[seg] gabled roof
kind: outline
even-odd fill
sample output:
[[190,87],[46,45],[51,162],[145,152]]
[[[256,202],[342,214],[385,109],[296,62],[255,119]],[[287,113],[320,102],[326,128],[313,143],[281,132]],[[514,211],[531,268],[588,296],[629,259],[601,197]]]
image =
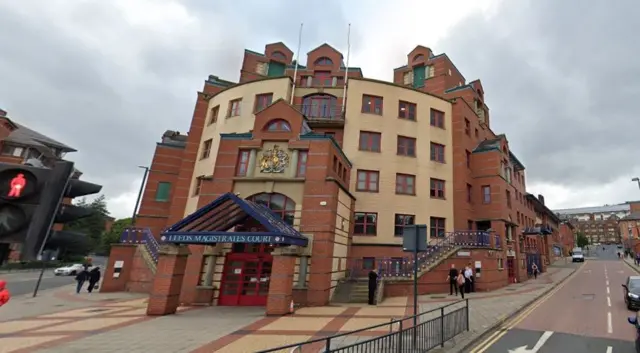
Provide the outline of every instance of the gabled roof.
[[63,152],[76,152],[77,150],[71,147],[31,129],[23,125],[13,122],[18,127],[4,140],[18,144],[36,147],[46,147],[59,149]]
[[342,53],[330,45],[326,43],[323,44],[313,49],[306,54],[309,54],[323,47],[327,47],[340,55],[341,58],[343,58],[343,57]]

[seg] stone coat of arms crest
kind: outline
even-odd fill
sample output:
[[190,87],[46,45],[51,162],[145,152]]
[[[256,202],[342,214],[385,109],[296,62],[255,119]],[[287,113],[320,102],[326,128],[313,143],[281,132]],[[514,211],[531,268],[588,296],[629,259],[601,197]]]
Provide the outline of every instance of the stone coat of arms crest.
[[276,144],[274,147],[263,152],[262,156],[260,160],[260,171],[263,173],[283,173],[287,167],[289,163],[289,155]]

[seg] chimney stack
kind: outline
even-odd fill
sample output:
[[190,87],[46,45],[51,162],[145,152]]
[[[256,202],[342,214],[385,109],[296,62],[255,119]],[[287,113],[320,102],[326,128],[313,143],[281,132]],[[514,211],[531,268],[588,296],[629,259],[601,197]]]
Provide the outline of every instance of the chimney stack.
[[543,195],[539,194],[538,193],[538,197],[537,197],[540,202],[544,205],[545,204],[544,197]]

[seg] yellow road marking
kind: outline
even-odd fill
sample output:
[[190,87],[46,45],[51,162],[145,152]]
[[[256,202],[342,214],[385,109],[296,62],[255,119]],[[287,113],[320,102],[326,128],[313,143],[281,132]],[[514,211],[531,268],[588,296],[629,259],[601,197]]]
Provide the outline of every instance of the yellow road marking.
[[503,324],[499,329],[472,349],[469,353],[483,353],[505,335],[510,330],[516,326],[547,300],[561,289],[576,276],[584,265],[583,263],[564,281],[559,285],[533,303],[531,307],[525,310],[512,319]]

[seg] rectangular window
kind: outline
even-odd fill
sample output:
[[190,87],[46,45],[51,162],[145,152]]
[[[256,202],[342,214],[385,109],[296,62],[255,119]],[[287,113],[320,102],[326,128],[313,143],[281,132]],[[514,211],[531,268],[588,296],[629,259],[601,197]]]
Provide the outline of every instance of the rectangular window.
[[409,195],[416,195],[415,188],[415,176],[406,174],[396,174],[396,194]]
[[262,94],[256,95],[254,110],[254,114],[264,109],[272,103],[273,96],[272,92],[268,94]]
[[207,139],[209,140],[204,141],[202,148],[201,155],[201,159],[205,159],[209,157],[210,155],[212,144],[212,139]]
[[170,182],[159,182],[157,186],[155,197],[155,201],[161,202],[165,202],[169,201],[171,184]]
[[3,155],[7,155],[15,157],[21,157],[24,152],[24,148],[22,147],[18,147],[6,145],[5,144],[2,148],[2,153]]
[[369,212],[356,212],[354,216],[354,235],[375,236],[377,233],[377,213]]
[[333,84],[333,79],[330,71],[316,71],[314,74],[313,84],[314,86],[327,87],[331,87]]
[[194,189],[193,191],[193,195],[196,196],[200,194],[203,180],[201,177],[197,177],[195,181]]
[[395,214],[395,218],[394,235],[397,236],[402,236],[403,234],[404,226],[407,225],[411,225],[415,224],[415,215],[399,214]]
[[241,114],[241,105],[242,99],[236,99],[229,102],[228,112],[227,117],[231,117],[238,116]]
[[397,136],[397,155],[407,156],[414,157],[416,156],[416,139],[408,137],[401,136]]
[[469,120],[465,118],[465,134],[469,136],[470,136],[471,129],[470,122]]
[[298,177],[302,177],[306,176],[307,163],[308,159],[308,151],[299,151],[298,156],[298,161],[296,175]]
[[359,170],[357,172],[357,182],[356,189],[357,191],[372,192],[378,192],[379,186],[379,171]]
[[362,102],[362,112],[371,114],[382,115],[383,111],[383,98],[381,97],[367,95],[363,95]]
[[437,162],[441,163],[445,163],[445,147],[444,145],[431,142],[430,148],[431,156],[431,160]]
[[211,110],[211,114],[209,122],[209,124],[213,124],[217,122],[219,111],[220,106],[219,105],[214,107]]
[[399,101],[399,110],[398,114],[399,118],[404,119],[416,121],[416,112],[417,108],[415,103],[411,103],[403,101]]
[[472,186],[471,184],[467,184],[467,201],[468,203],[472,203],[472,194],[473,196],[472,190]]
[[466,162],[467,168],[471,168],[471,152],[467,150],[466,153]]
[[483,186],[482,187],[482,199],[484,204],[487,204],[491,202],[491,187],[487,185]]
[[359,150],[364,151],[377,152],[381,152],[381,134],[374,132],[361,131],[359,141]]
[[430,125],[436,127],[444,129],[445,127],[444,116],[444,112],[438,110],[432,109],[430,111]]
[[246,150],[240,150],[238,154],[238,158],[236,168],[236,176],[245,176],[247,175],[249,160],[250,155],[250,151]]
[[373,257],[363,257],[362,260],[362,269],[365,270],[373,270],[375,267],[375,258]]
[[445,227],[446,220],[445,218],[435,217],[431,217],[430,220],[430,235],[433,239],[434,238],[444,237],[446,232]]
[[508,208],[511,208],[512,206],[511,198],[511,194],[509,190],[506,190],[506,194],[507,204]]
[[443,180],[431,178],[430,181],[430,194],[431,198],[437,198],[444,199],[445,197],[445,181]]

